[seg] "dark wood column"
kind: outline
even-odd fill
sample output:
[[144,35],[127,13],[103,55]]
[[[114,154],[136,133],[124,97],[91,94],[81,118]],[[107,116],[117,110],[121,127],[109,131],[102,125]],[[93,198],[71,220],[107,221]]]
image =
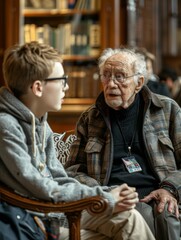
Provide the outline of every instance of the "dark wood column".
[[120,4],[121,0],[104,0],[101,9],[101,27],[102,25],[101,33],[101,37],[102,49],[109,47],[113,48],[121,46],[120,45],[120,30],[121,32],[120,25]]
[[127,23],[128,39],[127,41],[129,45],[134,47],[135,46],[142,47],[146,48],[149,52],[153,53],[156,57],[155,65],[154,68],[156,72],[157,72],[160,67],[161,62],[161,51],[160,44],[161,46],[160,35],[160,1],[158,0],[139,0],[141,1],[133,0],[127,0]]
[[5,49],[12,45],[16,43],[19,43],[19,30],[20,6],[19,0],[7,0],[5,1],[0,1],[0,7],[1,11],[0,18],[0,36],[1,34],[0,41],[0,85],[1,87],[4,83],[2,73],[2,65],[3,57]]

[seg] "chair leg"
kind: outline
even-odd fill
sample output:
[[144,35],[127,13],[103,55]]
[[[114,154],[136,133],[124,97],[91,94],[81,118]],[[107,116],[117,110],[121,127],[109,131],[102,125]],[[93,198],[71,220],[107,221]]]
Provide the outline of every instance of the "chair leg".
[[83,211],[76,211],[72,217],[72,213],[65,213],[66,216],[69,224],[69,240],[78,240],[82,239],[80,237],[80,226],[81,212]]

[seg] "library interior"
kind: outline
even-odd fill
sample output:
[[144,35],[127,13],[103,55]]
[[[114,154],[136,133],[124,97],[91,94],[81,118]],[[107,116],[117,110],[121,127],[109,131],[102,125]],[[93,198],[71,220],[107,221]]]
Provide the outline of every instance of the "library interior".
[[14,44],[28,42],[36,40],[37,41],[50,44],[60,52],[63,58],[64,62],[65,73],[69,76],[68,82],[69,86],[61,112],[49,113],[49,122],[54,132],[61,132],[73,129],[81,113],[93,103],[101,91],[101,87],[98,70],[97,62],[102,51],[106,48],[117,48],[123,45],[137,48],[146,51],[151,58],[153,68],[154,76],[162,77],[164,68],[170,68],[177,81],[173,80],[175,89],[170,88],[171,94],[178,95],[181,91],[180,77],[181,75],[181,1],[173,0],[166,0],[162,1],[156,0],[58,0],[7,0],[5,1],[0,1],[0,32],[1,36],[0,41],[0,87],[4,84],[2,73],[2,63],[5,49]]

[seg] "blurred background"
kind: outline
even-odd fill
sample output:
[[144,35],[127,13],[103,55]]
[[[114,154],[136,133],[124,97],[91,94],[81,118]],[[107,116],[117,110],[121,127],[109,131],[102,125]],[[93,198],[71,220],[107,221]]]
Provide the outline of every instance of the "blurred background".
[[6,48],[16,43],[22,43],[36,40],[37,41],[47,43],[58,49],[64,60],[65,73],[69,75],[69,82],[70,90],[67,92],[65,101],[61,112],[53,113],[49,113],[49,123],[55,132],[60,132],[73,129],[78,118],[81,112],[94,102],[101,90],[97,66],[97,60],[102,50],[109,47],[113,48],[125,45],[133,47],[139,52],[144,55],[147,62],[148,76],[148,85],[151,90],[160,94],[166,95],[176,100],[181,107],[181,85],[180,81],[181,71],[181,1],[177,0],[166,0],[162,1],[158,0],[5,0],[7,1],[0,1],[0,86],[4,85],[2,73],[2,64],[4,52]]

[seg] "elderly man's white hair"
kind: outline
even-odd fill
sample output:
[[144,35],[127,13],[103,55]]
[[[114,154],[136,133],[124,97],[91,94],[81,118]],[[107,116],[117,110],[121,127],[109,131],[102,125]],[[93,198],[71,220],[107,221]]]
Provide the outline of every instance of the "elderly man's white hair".
[[101,71],[105,63],[108,59],[114,55],[121,54],[119,55],[123,54],[124,56],[127,55],[128,57],[128,63],[133,64],[134,69],[135,73],[139,73],[139,74],[144,76],[146,82],[147,71],[146,68],[146,64],[144,56],[142,54],[136,53],[134,49],[123,47],[119,48],[113,49],[112,48],[108,48],[103,51],[98,61],[98,65],[100,70]]

